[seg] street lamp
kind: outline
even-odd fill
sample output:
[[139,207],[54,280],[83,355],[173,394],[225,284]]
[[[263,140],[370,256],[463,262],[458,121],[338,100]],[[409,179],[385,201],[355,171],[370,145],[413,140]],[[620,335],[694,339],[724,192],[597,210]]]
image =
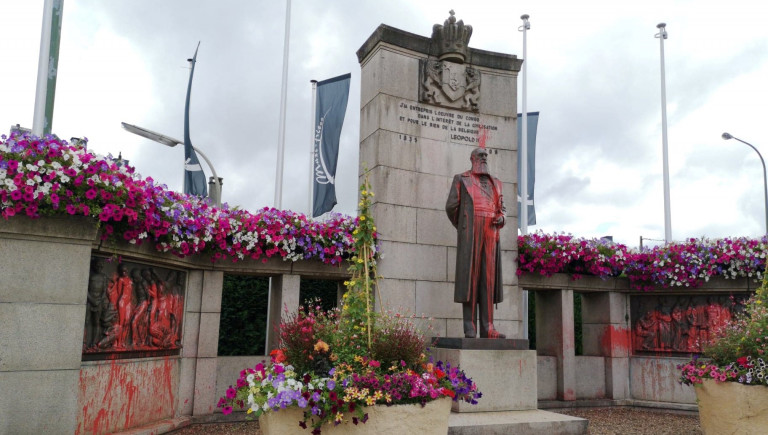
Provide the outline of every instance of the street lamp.
[[764,177],[764,202],[765,212],[766,230],[766,234],[768,234],[768,177],[766,174],[766,166],[763,158],[760,152],[751,144],[738,138],[733,136],[725,131],[722,135],[722,138],[725,140],[734,139],[747,145],[753,149],[758,155],[761,161],[763,169]]
[[[184,144],[184,142],[140,127],[122,122],[122,126],[125,130],[164,145],[170,147],[174,147],[180,144]],[[213,166],[208,158],[201,150],[193,146],[192,147],[206,162],[210,168],[213,175],[212,177],[215,187],[209,196],[216,207],[221,207],[221,182]]]

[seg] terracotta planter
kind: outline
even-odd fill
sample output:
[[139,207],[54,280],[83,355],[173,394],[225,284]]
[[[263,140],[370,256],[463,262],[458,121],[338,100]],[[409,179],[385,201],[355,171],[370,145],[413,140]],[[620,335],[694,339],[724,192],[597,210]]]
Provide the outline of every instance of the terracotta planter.
[[[412,433],[422,435],[445,435],[448,431],[448,418],[450,413],[451,403],[451,398],[444,398],[427,403],[423,409],[420,404],[366,407],[370,419],[364,424],[355,425],[349,422],[335,426],[328,424],[321,427],[322,433],[330,435],[351,434],[357,435],[364,434],[378,435],[383,434]],[[304,430],[298,424],[302,419],[303,411],[297,407],[264,414],[259,418],[259,425],[264,435],[287,435],[291,434],[306,435],[310,433],[311,429]]]
[[768,387],[757,385],[745,385],[734,382],[725,382],[719,383],[710,379],[705,379],[701,385],[697,385],[695,389],[699,408],[699,419],[704,434],[765,434],[768,427]]

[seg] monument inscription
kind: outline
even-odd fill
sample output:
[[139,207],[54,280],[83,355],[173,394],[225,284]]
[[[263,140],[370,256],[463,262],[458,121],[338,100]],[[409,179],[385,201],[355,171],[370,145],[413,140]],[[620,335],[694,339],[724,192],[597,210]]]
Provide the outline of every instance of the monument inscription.
[[469,144],[478,144],[487,138],[489,133],[499,131],[499,126],[495,124],[486,122],[478,115],[462,113],[413,103],[403,99],[398,104],[398,120],[404,130],[409,126],[419,126],[422,130],[422,135],[431,136],[423,129],[447,132],[447,140]]

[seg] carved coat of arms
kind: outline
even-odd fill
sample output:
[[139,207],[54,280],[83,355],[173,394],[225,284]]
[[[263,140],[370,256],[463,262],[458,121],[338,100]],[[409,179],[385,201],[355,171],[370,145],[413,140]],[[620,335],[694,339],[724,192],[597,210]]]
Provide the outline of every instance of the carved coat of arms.
[[446,61],[420,60],[420,87],[419,98],[421,102],[453,108],[477,112],[480,95],[480,72],[469,66]]

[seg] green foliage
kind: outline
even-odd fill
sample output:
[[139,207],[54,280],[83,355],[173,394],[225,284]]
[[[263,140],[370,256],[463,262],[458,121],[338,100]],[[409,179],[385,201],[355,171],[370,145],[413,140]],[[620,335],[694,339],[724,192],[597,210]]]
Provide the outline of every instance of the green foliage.
[[305,279],[301,279],[300,286],[300,300],[305,308],[308,308],[311,303],[319,303],[323,311],[328,311],[337,306],[337,298],[339,283],[338,281]]
[[219,333],[218,356],[241,356],[264,355],[267,325],[267,318],[269,278],[232,275],[224,275]]
[[583,339],[582,316],[582,295],[579,293],[574,293],[574,299],[573,303],[574,309],[574,333],[575,355],[579,356],[583,354]]
[[746,302],[745,311],[736,315],[732,322],[716,332],[709,342],[703,345],[703,354],[712,359],[714,363],[720,366],[735,362],[740,358],[751,357],[752,360],[765,359],[768,352],[768,274],[764,273],[761,285],[753,296]]
[[371,348],[373,332],[376,320],[373,297],[376,286],[377,275],[376,254],[376,228],[370,212],[371,198],[374,196],[367,177],[360,187],[359,215],[356,229],[353,231],[354,243],[354,255],[350,260],[349,271],[352,277],[345,284],[347,291],[343,297],[340,324],[342,340],[348,337],[356,338],[362,335],[366,338],[363,353],[358,353],[355,349],[354,354],[361,356],[368,354]]

